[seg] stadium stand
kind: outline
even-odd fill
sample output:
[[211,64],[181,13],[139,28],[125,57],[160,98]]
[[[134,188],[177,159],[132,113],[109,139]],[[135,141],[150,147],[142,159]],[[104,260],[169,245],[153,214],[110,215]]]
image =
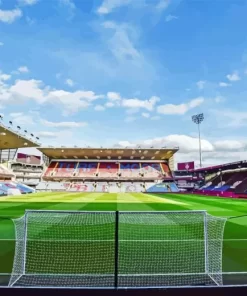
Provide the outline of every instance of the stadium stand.
[[93,162],[88,163],[86,162],[79,162],[77,168],[74,173],[74,176],[79,177],[86,178],[93,177],[97,177],[97,171],[99,163]]
[[41,181],[41,179],[43,172],[44,169],[42,165],[37,165],[20,163],[16,162],[9,162],[9,166],[15,175],[16,177],[16,181],[23,184],[34,187]]
[[98,176],[102,178],[114,178],[118,176],[118,173],[120,169],[118,163],[100,163],[98,167]]
[[52,182],[40,182],[36,188],[37,191],[59,191],[82,192],[110,192],[114,193],[125,192],[154,192],[152,193],[159,192],[178,192],[178,189],[175,183],[172,182],[168,183],[160,183],[158,184],[154,182],[114,182],[109,182]]
[[[205,185],[194,191],[196,193],[213,196],[232,197],[238,198],[239,197],[247,198],[247,161],[242,161],[240,162],[232,163],[208,168],[204,168],[205,178]],[[203,169],[198,169],[202,172]]]
[[18,189],[16,185],[11,183],[4,182],[0,182],[0,190],[3,196],[4,195],[21,195],[21,193],[20,189]]
[[44,174],[44,179],[51,177],[55,177],[60,178],[64,177],[67,178],[76,178],[74,177],[83,178],[96,178],[100,179],[104,178],[109,179],[113,178],[132,179],[140,178],[145,179],[172,179],[172,175],[170,170],[168,164],[164,163],[127,163],[105,162],[59,162],[61,161],[56,162],[52,161],[47,169]]
[[10,180],[14,178],[15,176],[13,172],[8,169],[5,165],[1,165],[0,163],[0,180],[4,181],[5,180]]
[[[29,136],[27,132],[23,128],[24,135],[20,126],[15,126],[13,122],[9,122],[10,126],[7,127],[4,123],[4,119],[1,115],[0,126],[0,135],[1,133],[0,142],[0,195],[17,195],[31,193],[35,191],[34,189],[21,183],[30,178],[27,176],[21,180],[19,180],[18,173],[14,172],[9,164],[15,161],[16,157],[19,148],[37,147],[40,145],[36,141],[37,137],[32,134]],[[23,161],[29,161],[31,158],[27,158]],[[22,157],[26,156],[23,153]],[[43,173],[41,171],[40,175]],[[17,130],[14,129],[17,128]]]
[[[68,148],[67,150],[55,148],[51,149],[47,148],[41,148],[40,151],[46,154],[50,159],[50,163],[43,175],[42,180],[36,188],[39,191],[59,190],[75,192],[81,191],[90,192],[148,192],[149,187],[154,187],[149,191],[157,192],[179,192],[174,180],[169,165],[169,160],[177,150],[159,149],[157,152],[156,149],[139,149],[136,151],[133,149],[123,149],[122,151],[118,149],[107,149],[103,150],[85,149],[76,150]],[[135,153],[139,153],[136,157],[136,161],[132,160]],[[157,181],[162,184],[165,180],[167,185],[165,183],[158,186]],[[124,154],[126,160],[121,160]],[[78,160],[72,160],[72,156]],[[97,156],[98,152],[101,156]],[[65,160],[61,160],[62,156]],[[130,159],[128,162],[126,159]],[[85,160],[80,159],[85,158]]]
[[34,189],[23,184],[18,183],[13,181],[9,182],[0,182],[0,187],[1,191],[5,193],[7,195],[14,195],[23,194],[27,194],[35,192],[35,190]]

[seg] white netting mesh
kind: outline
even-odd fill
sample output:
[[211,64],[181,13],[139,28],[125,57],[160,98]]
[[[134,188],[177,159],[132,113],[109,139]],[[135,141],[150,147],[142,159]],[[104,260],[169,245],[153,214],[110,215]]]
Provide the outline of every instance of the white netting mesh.
[[177,212],[152,213],[120,213],[119,230],[119,286],[123,287],[168,286],[218,285],[222,285],[222,244],[225,219],[214,217],[209,215],[205,212]]
[[116,250],[115,233],[117,216],[116,212],[84,212],[28,211],[23,218],[14,220],[16,229],[16,249],[13,270],[9,285],[22,286],[87,287],[114,287],[116,274],[118,276],[118,287],[151,287],[207,285],[222,285],[222,244],[225,219],[211,216],[204,212],[189,211],[183,212],[120,212],[118,228],[118,267],[117,274],[115,267]]
[[[115,238],[115,212],[82,213],[54,212],[45,211],[39,212],[27,212],[23,218],[15,220],[17,236],[17,245],[13,271],[10,281],[10,285],[39,286],[52,286],[81,287],[114,286]],[[26,238],[23,228],[26,222]]]

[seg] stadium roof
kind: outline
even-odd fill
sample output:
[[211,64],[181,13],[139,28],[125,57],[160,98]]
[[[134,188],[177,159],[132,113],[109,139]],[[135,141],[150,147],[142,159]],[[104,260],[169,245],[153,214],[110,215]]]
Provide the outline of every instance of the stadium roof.
[[5,149],[16,149],[26,147],[38,147],[39,145],[38,143],[30,139],[29,139],[25,136],[8,128],[0,123],[0,150]]
[[213,166],[209,167],[200,168],[192,170],[190,171],[199,172],[212,172],[217,171],[230,169],[234,169],[242,167],[246,165],[247,161],[237,161],[239,162],[228,163],[220,165]]
[[37,149],[39,149],[42,153],[50,158],[55,159],[89,159],[87,160],[94,159],[109,160],[113,159],[126,160],[163,160],[171,158],[175,153],[179,150],[178,147],[172,149],[164,148],[159,149],[151,148],[147,149],[139,148],[67,148],[63,147],[59,148],[41,147]]

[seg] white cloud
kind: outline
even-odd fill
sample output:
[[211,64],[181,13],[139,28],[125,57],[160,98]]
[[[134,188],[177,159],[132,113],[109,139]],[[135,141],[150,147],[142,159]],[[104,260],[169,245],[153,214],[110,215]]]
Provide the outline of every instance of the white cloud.
[[6,81],[10,79],[11,77],[11,75],[5,74],[0,72],[0,81]]
[[136,28],[132,27],[128,24],[122,24],[120,25],[116,23],[111,21],[106,21],[108,22],[103,22],[102,25],[105,29],[109,29],[112,30],[112,35],[108,40],[108,46],[115,58],[121,61],[126,60],[130,61],[129,60],[137,62],[138,60],[141,64],[143,58],[142,56],[135,46],[133,40],[131,40],[131,34],[134,35],[133,32],[136,34],[135,29]]
[[187,103],[177,104],[179,105],[169,104],[161,105],[157,107],[157,112],[161,114],[171,115],[175,114],[182,115],[184,114],[191,109],[192,109],[199,106],[204,102],[204,98],[203,97],[200,97],[196,98]]
[[237,150],[246,148],[246,146],[247,142],[244,143],[236,140],[220,140],[222,141],[217,141],[213,143],[215,148],[221,151],[228,151],[232,150],[235,151]]
[[28,73],[29,71],[28,67],[26,66],[20,66],[18,69],[19,72],[22,73]]
[[221,87],[227,87],[232,85],[230,83],[220,82],[219,85]]
[[0,21],[6,23],[10,24],[12,23],[22,16],[22,11],[18,8],[16,8],[12,10],[1,10],[0,8]]
[[41,131],[40,133],[39,131],[37,135],[40,137],[47,138],[56,138],[57,137],[57,133],[52,132],[48,131]]
[[171,1],[169,0],[160,0],[156,6],[155,8],[160,12],[165,11],[163,10],[167,9],[170,4]]
[[41,119],[41,122],[44,126],[56,128],[71,128],[84,127],[88,125],[86,122],[76,122],[72,121],[64,122],[53,122]]
[[[15,84],[9,87],[9,88],[6,92],[7,99],[18,102],[20,100],[24,101],[28,99],[34,100],[38,103],[44,103],[46,100],[45,91],[41,89],[43,85],[42,81],[35,80],[31,79],[33,80],[16,80]],[[0,102],[1,100],[1,95],[0,97]]]
[[205,89],[204,88],[204,87],[206,83],[206,81],[199,81],[196,83],[199,90]]
[[63,109],[66,115],[77,112],[81,109],[87,108],[93,101],[105,97],[101,95],[97,95],[92,91],[86,91],[78,90],[74,92],[70,92],[62,90],[51,89],[49,86],[45,86],[42,81],[33,79],[31,80],[16,80],[14,84],[10,86],[6,85],[2,86],[0,94],[0,102],[3,102],[4,104],[19,103],[28,101],[32,100],[39,104],[44,104],[44,103],[57,105],[57,107],[61,106]]
[[105,107],[110,108],[114,107],[115,106],[114,103],[110,102],[107,102],[105,105]]
[[10,113],[10,117],[14,117],[14,118],[22,116],[24,114],[21,112],[12,112],[14,113]]
[[113,92],[108,92],[107,94],[107,98],[112,101],[122,100],[121,99],[121,97],[119,93]]
[[[159,148],[166,146],[165,147],[171,148],[175,147],[179,147],[181,152],[189,152],[193,151],[197,152],[198,150],[198,138],[194,138],[186,135],[181,135],[175,134],[173,135],[169,135],[165,137],[162,137],[145,140],[134,142],[133,143],[125,141],[124,144],[126,146],[136,147],[139,145],[144,148],[147,148],[153,146]],[[208,140],[202,139],[201,143],[202,145],[202,151],[214,151],[214,147]],[[120,141],[119,146],[123,147],[121,142]]]
[[228,110],[214,110],[214,114],[219,117],[225,127],[230,127],[237,128],[245,126],[247,126],[247,112],[242,111]]
[[13,119],[13,123],[15,124],[27,126],[29,125],[33,125],[34,123],[32,116],[28,115],[25,114],[21,112],[15,112],[17,113],[12,112],[14,113],[10,113],[10,117],[14,118]]
[[167,15],[165,19],[167,23],[168,22],[169,22],[173,20],[178,19],[178,17],[173,15],[168,15],[168,17]]
[[65,83],[69,86],[72,87],[74,86],[74,81],[71,79],[66,79]]
[[[120,141],[115,147],[128,147],[135,148],[139,146],[139,145],[143,148],[148,148],[152,147],[158,148],[165,147],[170,148],[179,147],[179,151],[175,155],[175,162],[192,161],[199,163],[198,156],[198,138],[191,137],[186,135],[173,134],[163,137],[147,139],[148,140],[140,140],[140,139],[135,142],[125,141]],[[234,161],[239,161],[247,158],[247,152],[245,151],[247,147],[247,141],[224,140],[213,142],[206,139],[202,138],[202,157],[204,166],[209,166],[217,164],[228,163]]]
[[5,44],[2,42],[0,42],[0,46],[3,46]]
[[143,108],[149,111],[151,111],[153,110],[156,103],[160,101],[160,98],[155,96],[153,96],[148,100],[141,100],[136,98],[132,99],[123,99],[122,102],[122,106],[128,108]]
[[241,79],[237,71],[235,71],[231,74],[229,74],[226,76],[229,81],[237,81]]
[[18,3],[22,5],[30,5],[30,6],[35,4],[40,0],[18,0]]
[[101,105],[96,105],[94,109],[96,110],[94,111],[104,111],[105,109],[105,107]]
[[143,117],[148,118],[150,117],[150,114],[148,113],[143,112],[142,115]]
[[108,14],[112,12],[114,10],[120,7],[128,5],[131,1],[132,0],[103,0],[102,4],[101,5],[97,10],[97,13],[100,14]]

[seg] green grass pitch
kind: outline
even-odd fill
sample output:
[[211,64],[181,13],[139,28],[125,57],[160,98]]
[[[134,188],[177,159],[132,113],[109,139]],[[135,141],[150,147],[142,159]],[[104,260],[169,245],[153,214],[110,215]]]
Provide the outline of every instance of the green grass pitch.
[[[237,217],[227,221],[224,234],[223,255],[223,272],[247,272],[247,215],[247,200],[228,199],[216,197],[208,197],[195,195],[175,194],[158,194],[126,193],[70,193],[54,192],[52,193],[39,193],[35,194],[0,198],[0,274],[9,274],[12,270],[15,242],[15,236],[14,225],[11,218],[21,217],[26,209],[59,210],[103,211],[148,211],[205,210],[210,214],[215,216],[230,217]],[[153,250],[154,253],[159,251],[157,245],[157,250]]]

